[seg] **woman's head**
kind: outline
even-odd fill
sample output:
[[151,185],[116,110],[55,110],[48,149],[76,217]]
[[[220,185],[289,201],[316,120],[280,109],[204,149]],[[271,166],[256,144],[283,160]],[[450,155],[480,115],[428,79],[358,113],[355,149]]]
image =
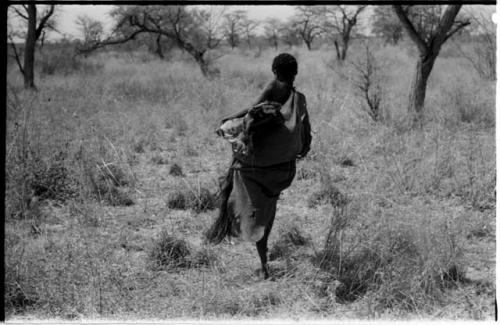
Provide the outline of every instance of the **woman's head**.
[[272,68],[273,73],[275,74],[278,79],[284,81],[293,82],[298,71],[298,67],[296,59],[291,55],[287,53],[281,53],[273,59]]

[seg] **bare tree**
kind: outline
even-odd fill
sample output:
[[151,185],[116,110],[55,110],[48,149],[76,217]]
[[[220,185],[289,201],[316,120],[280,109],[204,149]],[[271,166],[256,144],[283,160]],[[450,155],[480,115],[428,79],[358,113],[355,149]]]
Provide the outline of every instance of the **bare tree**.
[[271,43],[277,51],[278,48],[281,29],[282,24],[280,20],[276,18],[270,18],[265,21],[265,22],[264,28],[265,36]]
[[326,6],[324,10],[326,18],[325,29],[329,32],[334,39],[334,43],[338,60],[344,61],[346,58],[352,32],[358,21],[358,17],[360,14],[367,6],[363,5],[362,6],[348,5],[337,5],[335,6]]
[[103,26],[101,22],[86,15],[80,15],[75,22],[83,36],[83,47],[89,47],[97,43],[101,42],[103,35],[104,31]]
[[372,32],[376,35],[384,38],[385,43],[396,45],[401,39],[403,35],[403,27],[399,21],[391,6],[379,5],[380,6],[375,6],[373,14],[371,18],[372,22]]
[[280,30],[282,41],[290,47],[290,48],[295,45],[299,45],[301,41],[301,37],[298,34],[293,21],[288,21],[283,23]]
[[224,35],[227,41],[231,47],[233,49],[239,45],[240,41],[241,35],[243,31],[242,21],[246,18],[246,12],[242,10],[236,10],[238,11],[231,12],[224,15]]
[[380,65],[376,60],[369,46],[365,44],[365,51],[364,56],[357,61],[352,63],[355,73],[355,77],[352,81],[358,96],[364,99],[368,107],[367,112],[373,121],[379,121],[381,118],[381,102],[383,95],[383,77]]
[[323,13],[323,7],[307,6],[300,6],[295,9],[299,12],[293,17],[293,24],[294,28],[300,36],[306,45],[309,51],[311,49],[311,45],[314,39],[320,35],[323,31],[321,24],[320,18]]
[[259,23],[255,21],[251,20],[246,17],[243,17],[241,21],[242,30],[245,37],[246,42],[249,47],[251,46],[251,41],[254,36],[253,32],[259,25]]
[[407,110],[408,110],[410,121],[410,126],[422,126],[422,121],[427,82],[436,59],[439,54],[442,45],[452,36],[470,23],[469,21],[455,20],[460,10],[461,5],[436,6],[412,6],[394,5],[393,7],[395,12],[409,36],[418,48],[419,56],[411,85]]
[[496,64],[496,28],[495,24],[490,17],[480,12],[470,13],[471,21],[471,27],[474,28],[477,34],[471,44],[473,44],[472,51],[468,51],[456,42],[457,47],[459,51],[472,65],[481,77],[490,80],[495,80],[496,76],[495,70]]
[[27,23],[27,30],[25,38],[24,53],[23,63],[21,63],[21,56],[16,46],[13,37],[13,33],[9,34],[9,40],[15,56],[16,62],[23,76],[25,89],[36,89],[34,80],[35,51],[37,42],[42,36],[42,41],[45,36],[45,31],[50,29],[55,30],[55,22],[53,18],[55,10],[55,5],[39,7],[43,10],[38,15],[38,9],[34,2],[33,2],[19,6],[10,6],[16,15]]
[[209,77],[215,72],[210,66],[212,60],[207,57],[207,52],[218,47],[222,41],[219,24],[224,11],[213,8],[207,10],[195,8],[188,9],[184,6],[152,6],[136,6],[118,7],[111,14],[116,22],[111,36],[87,48],[83,47],[78,49],[80,53],[89,53],[101,47],[125,43],[133,39],[141,33],[149,33],[157,35],[162,35],[174,41],[178,47],[190,54],[200,68],[203,75]]

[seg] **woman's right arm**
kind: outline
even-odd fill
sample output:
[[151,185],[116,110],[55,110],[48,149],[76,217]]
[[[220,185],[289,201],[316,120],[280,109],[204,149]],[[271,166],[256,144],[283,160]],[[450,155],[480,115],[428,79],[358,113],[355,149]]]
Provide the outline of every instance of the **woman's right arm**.
[[246,115],[250,108],[246,108],[241,111],[228,116],[222,119],[221,124],[225,123],[226,121],[231,119],[240,118]]
[[[270,96],[273,86],[273,82],[271,81],[266,87],[258,98],[254,103],[253,106],[255,106],[267,100],[269,100]],[[249,110],[252,108],[250,107],[251,108],[246,108],[241,111],[228,116],[222,119],[222,123],[223,123],[228,120],[236,118],[240,118],[246,115]]]

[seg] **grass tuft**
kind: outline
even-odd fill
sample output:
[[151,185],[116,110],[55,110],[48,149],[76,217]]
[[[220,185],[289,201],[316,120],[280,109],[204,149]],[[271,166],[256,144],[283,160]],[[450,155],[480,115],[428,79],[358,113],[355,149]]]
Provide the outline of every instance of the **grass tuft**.
[[355,166],[354,161],[350,158],[346,156],[342,156],[339,160],[339,165],[343,167],[351,167]]
[[311,209],[319,205],[326,204],[330,204],[334,206],[340,206],[338,207],[345,206],[348,202],[348,198],[345,194],[341,193],[337,187],[332,184],[327,184],[329,185],[324,186],[319,190],[311,194],[308,200],[308,205]]
[[170,168],[169,173],[170,175],[179,177],[183,177],[184,175],[183,171],[181,166],[176,163],[173,163]]
[[189,186],[188,187],[180,188],[180,187],[174,190],[168,195],[167,204],[168,208],[172,209],[185,210],[191,209],[197,213],[208,211],[212,210],[216,208],[217,199],[216,195],[212,193],[206,188],[201,186],[197,188]]
[[212,268],[218,265],[219,261],[219,258],[217,254],[214,250],[210,248],[205,247],[201,249],[196,251],[190,258],[190,266],[193,267],[208,267]]
[[158,165],[164,165],[168,164],[168,160],[161,155],[160,154],[156,154],[151,158],[151,162]]
[[157,238],[154,242],[152,247],[149,252],[149,259],[152,263],[153,267],[157,269],[164,269],[182,267],[189,267],[189,255],[191,254],[191,250],[185,241],[169,234],[168,230],[162,230]]
[[304,246],[310,244],[310,238],[305,237],[300,230],[296,225],[293,225],[286,230],[282,232],[279,237],[280,238],[272,247],[269,252],[269,260],[274,260],[285,257],[289,255],[296,250],[298,246]]
[[87,173],[91,183],[92,195],[100,200],[104,200],[113,206],[129,206],[134,204],[134,202],[126,190],[121,187],[131,184],[129,177],[125,173],[118,165],[109,163],[108,164],[103,162],[104,163],[96,164],[95,170],[90,170],[88,166],[86,167]]

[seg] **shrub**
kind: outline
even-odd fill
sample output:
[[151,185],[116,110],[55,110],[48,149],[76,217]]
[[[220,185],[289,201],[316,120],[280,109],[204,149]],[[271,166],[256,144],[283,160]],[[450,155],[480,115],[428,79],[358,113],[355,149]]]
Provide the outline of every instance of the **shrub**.
[[162,230],[157,238],[154,242],[149,254],[149,260],[153,263],[153,267],[163,269],[163,268],[178,267],[189,267],[190,263],[188,258],[191,253],[191,250],[185,241],[177,238],[169,234],[168,230]]
[[129,185],[130,182],[127,176],[123,171],[117,164],[111,163],[103,163],[97,165],[99,172],[98,181],[102,182],[111,181],[114,186],[124,186]]
[[133,143],[132,148],[132,150],[136,153],[143,153],[145,152],[145,148],[147,144],[145,139],[143,138],[141,138],[139,139]]
[[113,206],[130,206],[134,204],[134,202],[130,197],[128,193],[122,189],[121,189],[114,187],[110,187],[107,192],[106,192],[104,197],[109,204]]
[[377,306],[384,308],[400,308],[406,310],[418,310],[428,305],[429,301],[440,302],[443,290],[457,283],[466,281],[459,257],[461,250],[457,242],[456,236],[461,227],[450,228],[446,221],[441,222],[432,218],[425,221],[422,218],[420,227],[409,226],[406,221],[387,219],[375,222],[357,216],[353,213],[354,201],[342,208],[333,206],[332,213],[323,249],[312,261],[328,274],[328,282],[337,282],[334,289],[335,298],[340,302],[351,302],[360,298],[369,291],[374,295]]
[[216,196],[207,189],[203,187],[199,187],[198,189],[190,188],[177,189],[170,193],[167,200],[167,206],[172,209],[179,209],[184,210],[191,209],[198,213],[206,211],[215,209],[217,201]]
[[175,176],[184,176],[182,169],[183,168],[176,163],[175,163],[171,165],[169,172],[170,175]]
[[304,163],[298,166],[296,174],[297,180],[305,180],[314,178],[316,176],[316,172],[312,167],[311,169],[310,164]]
[[77,196],[77,182],[70,171],[67,166],[67,155],[66,148],[62,148],[53,156],[46,160],[42,159],[40,154],[31,150],[25,156],[25,158],[17,163],[10,161],[11,167],[6,170],[6,181],[7,189],[6,193],[7,201],[6,199],[7,214],[15,218],[25,217],[31,214],[30,210],[34,201],[55,200],[61,203]]
[[158,154],[156,155],[155,155],[151,158],[151,162],[155,164],[162,165],[168,164],[168,160],[160,155]]
[[194,148],[190,145],[188,144],[184,149],[184,155],[187,157],[197,157],[199,156],[199,152]]
[[334,209],[333,209],[323,251],[315,258],[320,268],[329,272],[338,283],[335,288],[335,296],[342,302],[349,302],[355,300],[365,293],[373,282],[375,282],[375,277],[383,261],[376,251],[364,246],[357,248],[355,245],[346,249],[343,244],[343,235],[352,220],[348,213],[348,209],[343,207],[338,208],[336,201],[331,203]]
[[343,167],[351,167],[355,166],[353,160],[350,158],[346,156],[341,156],[339,160],[339,164]]
[[60,151],[53,159],[47,167],[43,163],[41,160],[36,161],[40,164],[34,171],[33,174],[32,184],[31,184],[34,194],[42,199],[51,199],[63,201],[71,197],[75,194],[74,181],[69,175],[69,171],[65,165],[65,160],[68,154],[64,151]]
[[188,209],[188,204],[187,200],[186,195],[185,193],[178,190],[177,190],[173,192],[172,192],[168,195],[167,204],[168,208],[173,209],[184,210]]
[[336,206],[341,207],[347,204],[348,200],[347,196],[345,194],[341,193],[339,189],[332,184],[323,185],[321,189],[311,194],[308,200],[308,207],[312,208],[322,204],[331,204],[332,206]]
[[[379,282],[379,271],[384,265],[384,260],[371,249],[364,247],[346,256],[334,253],[330,255],[328,251],[322,252],[331,258],[323,260],[322,268],[329,271],[332,275],[336,275],[335,279],[340,283],[335,289],[335,294],[340,302],[351,302],[359,298],[366,293],[368,289],[372,287]],[[329,247],[324,250],[334,249],[334,247]]]
[[37,64],[40,68],[41,75],[53,75],[58,74],[67,75],[75,73],[94,73],[103,69],[103,64],[88,60],[80,57],[76,57],[72,46],[65,46],[55,45],[54,48],[48,48],[43,51],[39,57]]
[[153,243],[148,256],[153,268],[158,269],[185,268],[214,267],[218,262],[218,257],[215,251],[209,248],[204,248],[194,251],[186,241],[169,234],[168,230],[164,229],[160,233],[157,238]]
[[459,84],[453,85],[451,89],[445,91],[444,106],[449,106],[450,115],[455,116],[458,121],[462,123],[475,124],[487,127],[495,127],[495,117],[494,102],[493,98],[486,93],[485,88],[487,89],[488,85],[487,83],[482,83],[478,84],[468,80]]
[[266,311],[269,307],[280,305],[283,301],[283,300],[279,293],[272,291],[268,291],[270,292],[254,293],[251,300],[252,304],[252,308],[245,313],[250,316],[254,316]]
[[361,61],[351,63],[355,73],[355,77],[353,81],[356,96],[365,100],[366,104],[365,110],[373,121],[378,121],[382,118],[381,110],[382,112],[381,103],[384,96],[383,92],[384,86],[384,77],[382,73],[383,69],[374,56],[372,49],[370,49],[368,45],[365,45],[365,55]]
[[204,247],[200,250],[196,251],[190,258],[190,266],[193,267],[213,267],[218,264],[219,259],[218,256],[215,251],[209,248]]
[[174,134],[180,137],[182,137],[186,136],[187,132],[189,131],[189,127],[187,123],[183,117],[179,114],[178,114],[173,117],[174,123]]
[[274,244],[269,253],[269,259],[273,260],[284,257],[295,250],[297,246],[304,246],[311,242],[309,238],[304,237],[299,229],[296,225],[293,225],[285,231],[280,234],[280,239]]
[[94,169],[92,169],[88,166],[88,162],[85,163],[86,174],[90,181],[92,195],[98,199],[107,201],[111,206],[126,206],[133,205],[134,203],[125,190],[120,187],[130,184],[130,179],[117,164],[107,163],[100,163],[96,164]]

